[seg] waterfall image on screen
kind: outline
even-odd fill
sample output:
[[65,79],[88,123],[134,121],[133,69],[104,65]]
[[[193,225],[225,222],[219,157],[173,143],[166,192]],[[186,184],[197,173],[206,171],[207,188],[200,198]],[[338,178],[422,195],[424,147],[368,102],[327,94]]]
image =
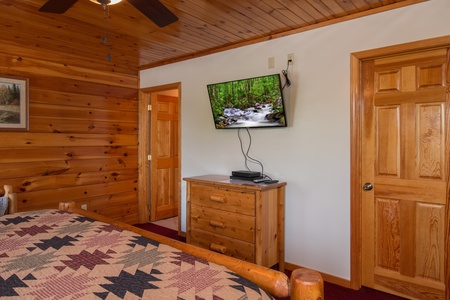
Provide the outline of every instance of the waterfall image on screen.
[[274,127],[286,127],[286,122],[284,104],[280,78],[279,74],[270,75],[238,80],[212,84],[207,85],[208,92],[216,129],[241,128]]

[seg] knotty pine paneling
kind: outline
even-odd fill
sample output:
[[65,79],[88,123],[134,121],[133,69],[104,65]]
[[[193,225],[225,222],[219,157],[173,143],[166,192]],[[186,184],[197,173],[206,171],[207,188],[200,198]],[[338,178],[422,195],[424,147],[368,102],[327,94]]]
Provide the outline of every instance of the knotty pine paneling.
[[53,57],[46,59],[47,53],[42,53],[41,57],[34,51],[30,57],[22,54],[30,52],[17,48],[20,58],[11,54],[14,46],[8,45],[8,53],[0,51],[0,74],[29,78],[29,130],[20,132],[0,131],[0,178],[0,184],[11,184],[18,197],[18,210],[23,211],[38,209],[57,208],[60,201],[74,201],[78,207],[85,203],[89,209],[104,215],[130,223],[138,223],[137,187],[138,177],[138,80],[137,70],[133,76],[128,70],[122,73],[113,68],[84,68],[85,62],[58,61]]
[[[368,1],[356,0],[289,1],[271,0],[260,1],[254,0],[244,0],[190,1],[168,0],[162,1],[180,20],[161,29],[126,1],[110,6],[109,11],[108,43],[110,43],[111,63],[105,63],[108,48],[100,42],[105,31],[101,6],[88,1],[79,1],[63,14],[54,14],[38,12],[44,1],[28,0],[1,0],[0,26],[2,30],[2,49],[14,55],[19,52],[21,56],[36,59],[28,65],[35,68],[43,65],[47,73],[64,72],[66,79],[83,71],[70,64],[67,68],[53,68],[53,63],[58,64],[62,59],[70,61],[82,60],[83,65],[94,70],[107,70],[112,64],[118,74],[135,74],[135,70],[158,66],[270,40],[304,31],[417,3],[424,0],[372,0]],[[106,78],[110,73],[100,73],[92,79],[108,84],[121,77]],[[51,53],[44,63],[39,55],[33,55],[32,49],[39,49],[46,54]],[[10,43],[22,47],[22,51],[9,50]]]
[[[102,159],[84,159],[48,161],[32,161],[25,163],[7,163],[1,164],[4,169],[8,170],[7,174],[1,175],[5,178],[0,178],[3,180],[13,177],[11,174],[19,174],[26,170],[30,176],[47,176],[63,174],[69,169],[77,173],[84,171],[86,172],[107,171],[113,172],[119,169],[123,169],[130,165],[134,165],[134,158],[129,159],[130,163],[128,163],[128,159],[122,158],[104,158]],[[45,150],[50,149],[50,147],[46,147]]]

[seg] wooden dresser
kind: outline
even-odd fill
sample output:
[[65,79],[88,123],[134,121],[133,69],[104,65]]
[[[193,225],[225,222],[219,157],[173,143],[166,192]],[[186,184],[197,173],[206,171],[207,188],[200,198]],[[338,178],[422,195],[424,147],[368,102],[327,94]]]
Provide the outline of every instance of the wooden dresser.
[[183,179],[187,182],[187,215],[186,219],[187,243],[202,247],[240,259],[268,267],[278,264],[280,270],[284,270],[284,200],[286,183],[266,184],[256,184],[251,181],[230,180],[229,176],[219,175],[205,175]]

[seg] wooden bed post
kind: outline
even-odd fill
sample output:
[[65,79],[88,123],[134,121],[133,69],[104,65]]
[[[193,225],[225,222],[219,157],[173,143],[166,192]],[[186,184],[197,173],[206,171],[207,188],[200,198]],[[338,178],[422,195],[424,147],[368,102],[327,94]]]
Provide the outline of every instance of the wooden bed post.
[[291,299],[297,299],[320,300],[324,300],[324,292],[323,281],[322,277],[319,272],[309,269],[301,268],[293,271],[291,275]]
[[65,211],[69,211],[69,209],[75,208],[75,202],[60,202],[59,205],[59,210]]
[[7,197],[9,202],[8,207],[8,212],[9,214],[17,212],[17,197],[16,193],[13,193],[12,185],[4,185],[4,188],[5,194],[3,195]]

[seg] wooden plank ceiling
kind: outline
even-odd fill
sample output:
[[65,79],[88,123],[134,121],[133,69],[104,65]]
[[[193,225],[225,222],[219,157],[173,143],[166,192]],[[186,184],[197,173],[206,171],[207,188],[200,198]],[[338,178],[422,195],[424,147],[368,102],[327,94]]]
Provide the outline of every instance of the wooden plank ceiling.
[[[180,19],[176,22],[160,29],[126,0],[110,6],[109,26],[106,24],[101,6],[88,0],[80,0],[64,14],[45,13],[37,11],[47,0],[0,0],[0,31],[2,44],[20,45],[24,50],[35,50],[44,51],[50,59],[60,62],[64,61],[69,64],[105,63],[114,67],[137,71],[138,70],[192,58],[271,39],[326,25],[421,2],[423,0],[162,0],[161,2]],[[102,36],[108,36],[111,60],[107,63],[108,46],[102,44]]]

